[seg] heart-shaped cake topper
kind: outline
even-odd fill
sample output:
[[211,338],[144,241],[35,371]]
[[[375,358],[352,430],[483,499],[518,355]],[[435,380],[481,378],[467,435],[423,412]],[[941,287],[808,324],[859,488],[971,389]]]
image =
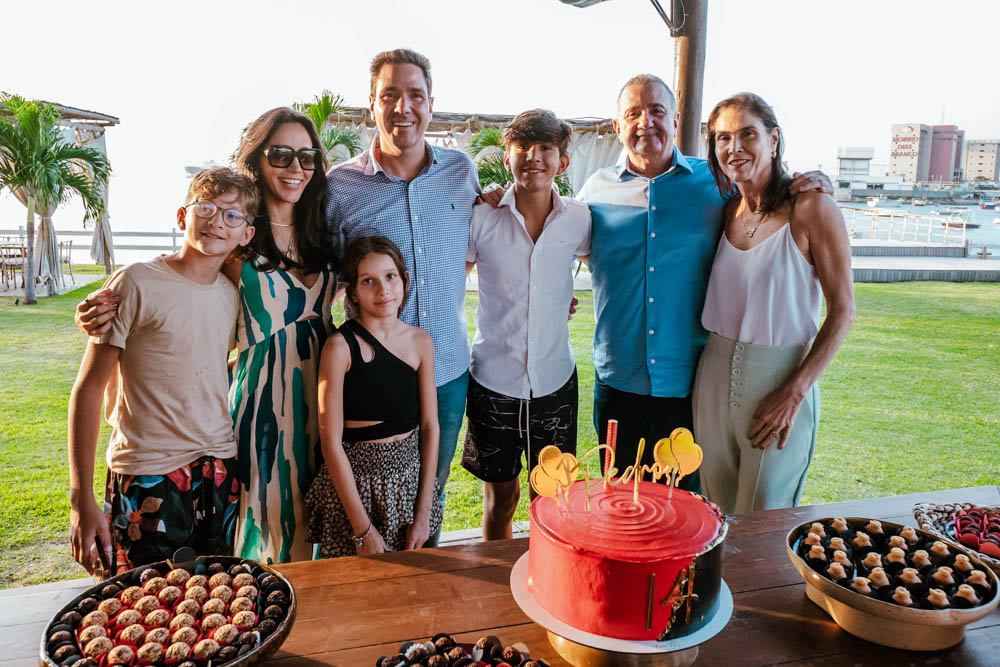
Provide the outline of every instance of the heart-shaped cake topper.
[[564,453],[556,446],[550,445],[543,448],[538,454],[538,464],[532,469],[529,479],[531,486],[539,495],[558,498],[560,493],[566,494],[571,486],[579,476],[580,466],[575,456],[569,453]]
[[671,433],[670,442],[670,449],[677,464],[677,468],[681,477],[686,476],[696,471],[700,466],[703,460],[703,449],[695,443],[692,433],[687,428],[677,428]]

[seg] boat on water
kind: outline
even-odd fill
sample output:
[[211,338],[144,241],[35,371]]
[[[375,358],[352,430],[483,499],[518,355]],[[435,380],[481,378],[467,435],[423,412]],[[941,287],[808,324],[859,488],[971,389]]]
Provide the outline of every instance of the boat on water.
[[928,201],[925,199],[918,198],[914,197],[911,201],[911,205],[916,206],[923,206],[927,205]]
[[940,224],[945,227],[953,229],[972,229],[979,228],[981,225],[977,223],[973,223],[960,219],[943,220]]
[[983,195],[980,201],[980,208],[986,210],[996,210],[997,206],[997,197]]
[[866,198],[866,203],[869,208],[874,208],[878,207],[880,202],[880,198],[876,196],[871,196]]

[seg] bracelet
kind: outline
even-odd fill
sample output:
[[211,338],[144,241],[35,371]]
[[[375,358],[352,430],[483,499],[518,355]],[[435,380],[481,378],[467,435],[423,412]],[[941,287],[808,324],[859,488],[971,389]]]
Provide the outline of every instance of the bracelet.
[[365,540],[367,536],[370,532],[373,524],[370,519],[369,525],[365,531],[361,534],[356,536],[352,536],[356,549],[362,548]]

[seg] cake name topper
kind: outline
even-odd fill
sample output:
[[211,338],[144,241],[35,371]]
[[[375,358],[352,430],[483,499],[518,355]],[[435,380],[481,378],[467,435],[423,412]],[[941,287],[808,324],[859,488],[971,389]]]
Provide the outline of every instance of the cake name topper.
[[539,452],[538,463],[532,470],[529,478],[531,486],[538,495],[554,498],[559,506],[567,509],[569,505],[569,488],[579,479],[581,472],[585,481],[586,499],[586,510],[590,512],[590,479],[588,471],[579,462],[601,451],[605,451],[603,486],[623,484],[633,479],[633,504],[639,505],[639,484],[646,473],[650,474],[654,482],[665,476],[671,490],[681,479],[697,470],[703,461],[703,450],[696,444],[690,431],[685,428],[676,428],[668,438],[660,439],[653,447],[654,462],[652,466],[641,463],[645,447],[645,439],[640,439],[634,464],[627,466],[618,478],[614,478],[618,471],[614,464],[617,433],[617,422],[609,419],[607,444],[600,444],[588,451],[578,459],[574,454],[560,452],[557,446],[547,446]]

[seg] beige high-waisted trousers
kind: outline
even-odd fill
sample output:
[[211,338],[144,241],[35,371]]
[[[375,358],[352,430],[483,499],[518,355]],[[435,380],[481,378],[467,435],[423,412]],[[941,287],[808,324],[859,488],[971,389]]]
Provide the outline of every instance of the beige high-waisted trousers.
[[761,400],[788,379],[808,352],[810,346],[772,347],[739,342],[711,333],[698,365],[693,394],[695,436],[704,453],[704,459],[700,469],[703,493],[727,513],[740,513],[763,509],[775,509],[795,506],[799,503],[808,469],[814,453],[820,410],[820,392],[816,383],[811,387],[801,405],[784,448],[779,450],[774,441],[764,449],[752,448],[747,434]]

